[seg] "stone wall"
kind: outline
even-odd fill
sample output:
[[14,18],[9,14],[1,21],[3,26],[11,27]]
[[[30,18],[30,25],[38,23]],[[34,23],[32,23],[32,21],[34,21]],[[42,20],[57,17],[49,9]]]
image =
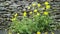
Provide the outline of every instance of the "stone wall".
[[35,0],[27,0],[29,1],[23,0],[25,1],[19,0],[0,0],[0,27],[4,29],[4,28],[8,28],[10,26],[11,22],[10,18],[11,19],[13,15],[13,13],[17,13],[16,12],[19,14],[18,18],[21,18],[22,14],[18,11],[21,11],[25,5],[29,5],[31,2],[35,1],[39,2],[43,2],[48,1],[49,2],[51,6],[51,11],[50,9],[51,13],[51,14],[53,18],[55,21],[56,22],[58,22],[59,24],[60,20],[60,11],[59,13],[60,9],[60,0],[37,0],[39,1]]

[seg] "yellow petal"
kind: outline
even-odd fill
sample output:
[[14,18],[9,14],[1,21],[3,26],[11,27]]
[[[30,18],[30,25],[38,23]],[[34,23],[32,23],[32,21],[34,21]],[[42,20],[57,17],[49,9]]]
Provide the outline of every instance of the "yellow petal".
[[17,16],[17,12],[14,16],[16,17]]
[[50,9],[50,5],[46,5],[46,9]]
[[48,15],[48,12],[44,12],[44,15]]
[[45,5],[48,5],[50,3],[46,2],[45,1]]
[[17,19],[15,18],[10,19],[13,21]]
[[38,17],[40,14],[41,13],[37,13]]
[[23,16],[26,16],[28,14],[25,12],[24,11]]
[[42,5],[38,4],[38,8],[39,7]]
[[48,34],[48,32],[45,32],[45,34]]
[[34,4],[33,2],[32,6],[36,6],[35,2]]
[[35,9],[34,12],[37,12],[37,9]]
[[37,32],[37,34],[41,34],[41,32]]
[[28,13],[31,14],[32,14],[32,10],[31,12]]
[[28,9],[30,9],[30,6],[28,6]]

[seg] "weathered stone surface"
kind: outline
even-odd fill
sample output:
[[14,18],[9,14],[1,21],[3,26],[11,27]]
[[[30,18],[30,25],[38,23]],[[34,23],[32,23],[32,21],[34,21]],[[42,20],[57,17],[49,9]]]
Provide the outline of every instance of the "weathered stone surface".
[[[30,11],[29,10],[27,10],[27,8],[26,8],[29,4],[32,3],[32,1],[37,1],[37,0],[30,0],[28,1],[28,0],[26,1],[26,0],[22,1],[21,0],[19,1],[19,0],[10,0],[10,1],[8,0],[5,1],[5,0],[0,0],[0,23],[2,26],[5,26],[5,27],[7,26],[8,27],[10,25],[11,21],[10,20],[12,18],[13,15],[11,14],[18,13],[19,15],[18,15],[18,19],[21,19],[22,18],[22,14],[24,10]],[[54,19],[59,18],[60,17],[60,2],[53,2],[53,0],[47,0],[47,1],[49,1],[50,4],[51,6],[51,11],[50,12],[52,12],[51,15],[54,16]],[[41,2],[42,3],[43,1],[46,1],[46,0],[39,0],[39,2]],[[51,3],[50,1],[52,1]],[[33,9],[31,9],[32,11]],[[56,15],[58,15],[57,17]],[[60,21],[60,20],[57,20]],[[56,1],[54,0],[54,1]],[[57,0],[58,1],[58,0]],[[6,24],[7,24],[7,25]],[[6,26],[5,25],[6,25]]]

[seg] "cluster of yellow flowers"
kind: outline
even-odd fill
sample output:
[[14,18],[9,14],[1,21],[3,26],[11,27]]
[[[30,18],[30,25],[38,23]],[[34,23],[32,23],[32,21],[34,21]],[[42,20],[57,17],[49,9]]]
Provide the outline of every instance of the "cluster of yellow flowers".
[[[40,15],[40,13],[38,11],[38,9],[34,9],[32,13],[32,11],[29,12],[30,16],[33,12],[36,13],[38,14],[36,15]],[[50,9],[50,6],[48,2],[43,3],[46,5],[46,9]],[[48,11],[44,11],[43,13],[44,15],[48,15],[49,14]],[[25,11],[24,10],[23,16],[27,16],[27,12]],[[12,21],[16,19],[17,13],[13,16],[15,16],[12,20]],[[37,5],[39,7],[41,7],[41,4],[39,2]],[[35,7],[36,5],[34,2],[33,4],[31,5]],[[30,9],[30,6],[28,6],[28,9]]]
[[50,9],[50,6],[48,2],[45,2],[46,8],[46,9]]
[[[34,13],[32,12],[37,13],[37,15],[40,15],[40,12],[39,14],[38,9],[34,9],[33,12],[31,11],[28,13],[30,14]],[[49,9],[50,9],[50,6],[48,2],[46,2],[44,3],[46,7],[44,8]],[[37,6],[40,7],[41,7],[41,4],[39,3],[37,4],[33,3],[32,6],[33,7]],[[48,15],[50,13],[48,11],[44,11],[43,13],[44,15]],[[23,16],[26,16],[28,14],[25,12],[24,11]],[[31,6],[28,6],[28,9],[31,9]]]
[[[45,15],[46,15],[50,14],[46,11],[42,13]],[[34,10],[35,13],[36,11],[37,15],[40,15],[39,11],[38,13],[37,10]],[[25,12],[24,11],[23,16],[27,16],[27,13]],[[28,13],[31,15],[33,12],[32,11]]]
[[[32,6],[35,7],[36,5],[37,4],[33,3]],[[39,7],[42,5],[39,3],[37,5]]]
[[[46,9],[50,9],[50,6],[48,2],[45,2],[46,8]],[[46,11],[43,13],[46,15],[48,15],[48,12]]]

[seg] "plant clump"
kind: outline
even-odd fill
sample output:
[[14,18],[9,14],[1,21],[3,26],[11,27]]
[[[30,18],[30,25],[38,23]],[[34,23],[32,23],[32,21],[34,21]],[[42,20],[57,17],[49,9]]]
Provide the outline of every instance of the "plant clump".
[[48,2],[45,2],[44,5],[39,4],[41,3],[33,2],[35,3],[32,3],[27,7],[29,11],[30,10],[29,14],[31,15],[29,17],[31,16],[31,18],[29,18],[27,16],[27,11],[24,11],[23,14],[22,19],[20,20],[17,19],[17,15],[19,14],[16,13],[14,18],[12,18],[12,23],[10,29],[14,32],[28,34],[26,33],[31,34],[34,32],[37,32],[37,34],[39,33],[40,34],[40,32],[52,31],[57,29],[56,26],[57,25],[50,25],[53,24],[54,20],[50,18],[52,17],[49,16],[50,13],[49,12],[50,6]]

